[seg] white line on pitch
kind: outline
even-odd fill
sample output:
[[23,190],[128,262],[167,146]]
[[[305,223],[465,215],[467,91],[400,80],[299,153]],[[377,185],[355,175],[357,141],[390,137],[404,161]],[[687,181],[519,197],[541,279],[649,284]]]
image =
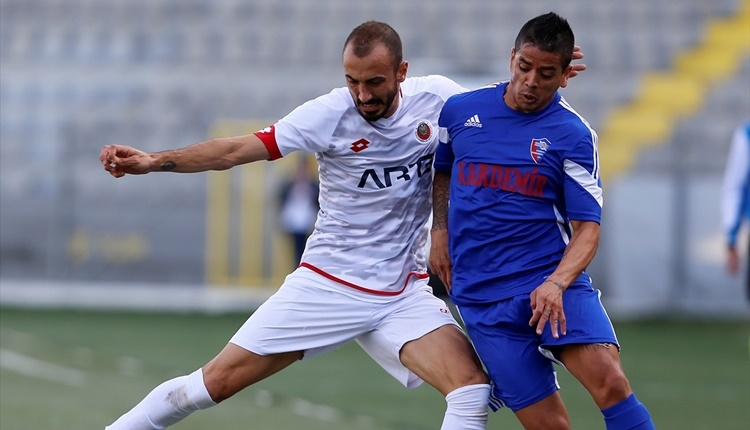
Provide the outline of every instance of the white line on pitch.
[[58,382],[70,386],[82,386],[85,380],[85,373],[74,369],[67,368],[57,364],[44,361],[7,349],[0,349],[0,367],[27,376]]

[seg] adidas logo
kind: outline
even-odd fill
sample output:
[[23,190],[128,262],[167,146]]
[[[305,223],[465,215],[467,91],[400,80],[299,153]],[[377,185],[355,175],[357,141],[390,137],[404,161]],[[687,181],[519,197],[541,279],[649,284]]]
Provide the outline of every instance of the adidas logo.
[[482,125],[478,116],[479,115],[474,115],[468,119],[467,120],[464,124],[465,126],[470,127],[475,127],[482,128]]

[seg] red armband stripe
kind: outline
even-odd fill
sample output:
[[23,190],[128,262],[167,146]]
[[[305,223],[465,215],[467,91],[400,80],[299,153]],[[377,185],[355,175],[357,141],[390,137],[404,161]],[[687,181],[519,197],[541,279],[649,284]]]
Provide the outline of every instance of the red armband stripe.
[[262,130],[258,131],[254,133],[257,137],[261,139],[269,153],[269,157],[268,160],[270,161],[282,158],[282,155],[278,147],[275,136],[275,127],[276,126],[272,125]]

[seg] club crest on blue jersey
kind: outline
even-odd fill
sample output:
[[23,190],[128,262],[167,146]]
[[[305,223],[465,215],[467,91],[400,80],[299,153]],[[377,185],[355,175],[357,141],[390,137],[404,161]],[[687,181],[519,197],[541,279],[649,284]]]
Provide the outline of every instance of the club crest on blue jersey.
[[428,142],[433,134],[432,130],[432,126],[427,120],[423,120],[419,122],[419,123],[416,129],[416,136],[419,141],[423,143]]
[[551,143],[547,138],[536,138],[532,139],[530,147],[530,155],[534,162],[538,164],[541,159],[548,149]]

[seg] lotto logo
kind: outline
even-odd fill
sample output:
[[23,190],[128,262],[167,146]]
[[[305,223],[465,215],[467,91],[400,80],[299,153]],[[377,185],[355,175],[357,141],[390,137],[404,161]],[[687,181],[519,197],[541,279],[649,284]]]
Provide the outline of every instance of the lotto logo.
[[369,141],[363,138],[354,142],[350,147],[351,150],[357,153],[365,149],[370,145]]

